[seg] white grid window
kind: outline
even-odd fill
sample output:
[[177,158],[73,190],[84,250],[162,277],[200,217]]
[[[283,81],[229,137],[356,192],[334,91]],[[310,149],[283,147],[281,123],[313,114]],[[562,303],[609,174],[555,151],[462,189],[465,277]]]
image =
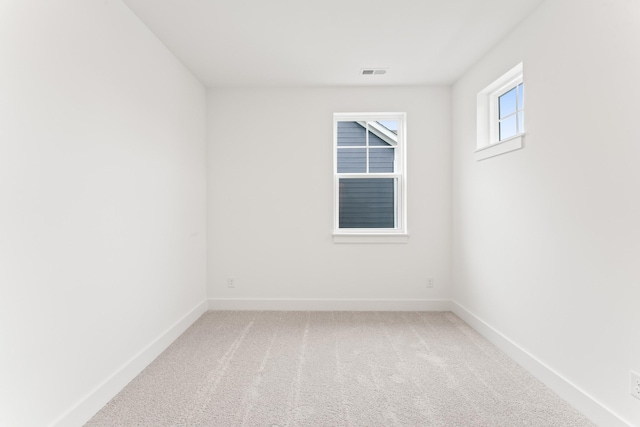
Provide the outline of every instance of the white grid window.
[[335,113],[334,121],[334,234],[354,235],[373,234],[401,234],[406,232],[405,205],[405,113],[369,113],[365,114]]
[[491,110],[491,123],[492,127],[490,144],[494,144],[500,142],[513,138],[524,133],[524,88],[521,75],[516,78],[494,92],[490,96],[492,105]]
[[523,147],[522,139],[525,134],[523,64],[520,63],[492,83],[479,93],[477,97],[477,145],[476,156],[477,160],[482,160],[519,149]]

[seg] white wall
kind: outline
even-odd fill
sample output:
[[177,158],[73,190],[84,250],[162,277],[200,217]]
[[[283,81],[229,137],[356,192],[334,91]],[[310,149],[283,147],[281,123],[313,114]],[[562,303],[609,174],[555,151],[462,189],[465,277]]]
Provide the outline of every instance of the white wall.
[[[0,4],[0,426],[43,426],[63,418],[64,413],[91,396],[117,371],[205,300],[205,141],[206,99],[205,90],[119,0],[8,0]],[[77,417],[70,425],[82,424]]]
[[[640,90],[640,2],[633,0],[555,0],[546,2],[518,28],[453,86],[453,297],[456,302],[615,414],[632,425],[640,425],[640,402],[629,395],[628,370],[640,371],[640,226],[640,181],[638,125]],[[474,157],[476,138],[476,94],[522,59],[524,63],[527,133],[523,150],[479,162]],[[581,407],[603,425],[613,425],[594,405]]]
[[[450,88],[407,87],[402,88],[246,89],[213,89],[208,92],[209,137],[208,202],[208,296],[217,301],[229,299],[330,300],[326,305],[278,305],[273,300],[261,305],[239,305],[245,307],[337,308],[335,300],[409,300],[449,299],[450,249]],[[408,226],[410,237],[408,244],[337,244],[332,241],[333,201],[332,154],[333,112],[377,112],[407,112],[408,142]],[[236,278],[236,287],[230,290],[225,284],[228,277]],[[435,278],[435,288],[426,289],[426,277]],[[212,307],[230,307],[222,303]]]

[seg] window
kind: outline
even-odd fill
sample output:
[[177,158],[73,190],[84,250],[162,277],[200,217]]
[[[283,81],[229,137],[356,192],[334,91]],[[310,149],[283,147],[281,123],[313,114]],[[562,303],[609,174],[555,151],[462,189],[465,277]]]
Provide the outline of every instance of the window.
[[400,235],[406,233],[405,205],[405,113],[369,113],[365,114],[337,113],[334,116],[334,236],[368,236]]
[[477,104],[478,114],[477,148],[476,153],[477,159],[481,160],[522,148],[522,137],[524,133],[524,94],[523,71],[522,62],[498,79],[478,94]]
[[495,94],[496,99],[492,102],[495,102],[497,109],[497,117],[494,121],[498,128],[493,132],[497,132],[495,139],[499,142],[506,140],[523,133],[524,108],[523,105],[523,84],[521,81],[512,83],[517,85],[508,89],[504,93],[502,90],[496,93],[503,93],[499,95]]

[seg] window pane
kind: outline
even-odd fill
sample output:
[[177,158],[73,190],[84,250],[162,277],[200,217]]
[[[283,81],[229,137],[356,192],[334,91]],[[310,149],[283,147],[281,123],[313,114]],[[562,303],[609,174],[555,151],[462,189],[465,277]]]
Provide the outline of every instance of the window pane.
[[523,88],[523,83],[519,84],[517,88],[518,96],[518,110],[523,110],[524,97]]
[[371,148],[369,151],[369,172],[374,173],[394,173],[395,148]]
[[353,121],[354,122],[337,122],[337,146],[366,146],[365,132],[365,128],[357,122]]
[[339,182],[339,228],[395,228],[395,208],[396,178],[386,178],[376,179],[372,178],[358,179],[349,179],[341,178]]
[[398,123],[400,123],[396,120],[387,120],[385,121],[377,121],[376,123],[382,126],[388,130],[395,134],[397,134],[398,128]]
[[397,135],[398,121],[377,121],[368,123],[370,131],[369,136],[369,146],[384,146],[388,147],[397,145]]
[[371,131],[369,131],[369,145],[372,146],[389,146],[391,145],[382,138],[375,133]]
[[507,116],[516,112],[516,88],[514,88],[499,97],[499,118],[501,119]]
[[351,149],[339,148],[337,154],[337,173],[366,173],[366,148],[361,148]]
[[499,127],[500,134],[499,139],[500,141],[511,137],[517,135],[516,117],[515,115],[500,122]]

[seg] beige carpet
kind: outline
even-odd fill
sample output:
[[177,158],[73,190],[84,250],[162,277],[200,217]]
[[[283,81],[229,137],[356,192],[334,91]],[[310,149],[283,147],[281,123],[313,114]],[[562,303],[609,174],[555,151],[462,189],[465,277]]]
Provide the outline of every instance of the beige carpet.
[[207,312],[93,418],[87,426],[466,426],[594,426],[589,421],[493,346],[452,313],[416,312]]

